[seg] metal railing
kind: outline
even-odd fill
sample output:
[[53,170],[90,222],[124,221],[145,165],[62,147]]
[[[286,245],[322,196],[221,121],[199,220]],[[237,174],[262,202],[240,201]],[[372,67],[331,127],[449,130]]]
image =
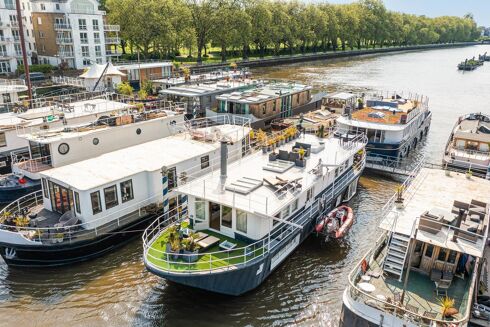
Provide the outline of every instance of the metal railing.
[[57,30],[72,29],[72,26],[70,24],[66,23],[55,23],[54,25],[54,29]]
[[56,43],[59,44],[69,44],[73,43],[73,38],[69,37],[64,37],[60,38],[56,38]]
[[111,25],[105,24],[104,27],[104,31],[117,32],[121,31],[120,30],[120,25]]
[[85,88],[85,84],[83,79],[79,78],[72,77],[66,76],[52,76],[51,79],[53,83],[58,84],[69,85],[78,87],[83,88]]
[[19,158],[18,156],[12,155],[12,166],[15,167],[21,171],[26,171],[32,173],[37,173],[46,170],[51,169],[52,165],[51,156],[47,156],[36,158],[27,159],[23,156]]
[[119,44],[120,42],[120,38],[118,37],[105,37],[105,43],[108,44]]

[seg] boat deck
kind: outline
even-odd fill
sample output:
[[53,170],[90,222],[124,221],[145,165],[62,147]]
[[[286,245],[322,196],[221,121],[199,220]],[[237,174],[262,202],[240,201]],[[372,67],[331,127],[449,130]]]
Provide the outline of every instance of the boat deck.
[[[263,250],[258,248],[254,251],[246,252],[247,243],[239,240],[228,237],[208,229],[197,231],[217,238],[219,241],[208,248],[199,250],[197,261],[190,263],[182,257],[175,260],[171,259],[169,253],[166,253],[166,248],[169,238],[170,231],[168,229],[153,241],[146,257],[149,262],[157,267],[167,271],[181,272],[188,271],[207,271],[219,269],[232,269],[235,265],[244,263],[263,254]],[[218,245],[226,241],[236,245],[236,250],[224,250]],[[188,224],[186,221],[181,224],[181,228],[187,228]]]
[[[408,280],[403,303],[403,306],[408,310],[423,316],[428,315],[436,319],[442,319],[442,315],[441,306],[438,300],[444,295],[437,295],[435,284],[427,275],[411,270]],[[447,291],[447,296],[455,300],[454,306],[459,312],[454,318],[461,319],[467,311],[468,295],[471,282],[471,277],[460,278],[455,276],[450,287]],[[375,289],[371,294],[377,297],[384,296],[388,301],[395,302],[395,299],[401,295],[403,291],[403,279],[401,282],[394,278],[382,275],[378,278],[371,277],[370,284],[374,285]],[[370,266],[368,272],[373,272],[382,273],[382,260],[386,252],[386,248]]]

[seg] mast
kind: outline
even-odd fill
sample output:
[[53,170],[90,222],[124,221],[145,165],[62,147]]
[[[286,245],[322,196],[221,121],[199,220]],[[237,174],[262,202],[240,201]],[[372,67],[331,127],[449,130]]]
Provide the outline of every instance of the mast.
[[[16,0],[17,22],[18,20],[19,31],[20,37],[21,47],[23,58],[24,72],[26,77],[26,81],[28,89],[28,97],[30,101],[31,99],[32,101],[32,88],[30,78],[30,74],[25,42],[22,16],[20,0]],[[30,102],[29,107],[31,106],[31,101]]]

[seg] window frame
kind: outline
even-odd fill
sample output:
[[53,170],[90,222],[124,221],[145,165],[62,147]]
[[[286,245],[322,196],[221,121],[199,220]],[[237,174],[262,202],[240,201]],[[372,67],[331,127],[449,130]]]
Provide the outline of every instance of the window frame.
[[48,185],[47,180],[45,178],[41,178],[43,194],[44,198],[49,199],[50,199]]
[[205,155],[200,158],[201,162],[201,169],[204,169],[209,167],[210,165],[210,160],[209,155]]
[[[236,230],[242,233],[245,233],[246,235],[248,228],[248,216],[247,212],[242,210],[236,209]],[[240,222],[243,218],[243,214],[244,216],[244,230],[240,228],[243,227],[243,221],[241,222]]]
[[0,132],[0,147],[5,147],[7,146],[7,142],[6,133],[4,132]]
[[[100,192],[100,190],[96,190],[98,191],[91,192],[90,195],[91,204],[93,216],[94,215],[101,213],[103,211],[102,208]],[[97,195],[98,204],[98,208],[97,211],[94,207],[93,196],[96,195]]]
[[[121,202],[121,203],[125,203],[130,201],[134,199],[134,191],[133,186],[132,179],[127,180],[122,182],[120,182]],[[130,198],[124,198],[123,195],[123,184],[128,183],[129,181],[130,189]]]
[[[233,208],[228,206],[222,205],[221,206],[220,212],[221,216],[221,220],[220,222],[222,227],[229,228],[231,229],[233,225]],[[225,223],[224,225],[225,219],[224,221],[225,214],[224,212],[226,207],[229,212],[225,215],[230,217],[229,222],[229,227],[227,224],[228,224],[228,220],[226,220],[226,225]]]
[[[199,198],[195,198],[194,203],[194,213],[195,221],[198,222],[204,222],[206,219],[206,201],[203,199]],[[202,218],[199,211],[202,210]],[[198,204],[201,207],[199,208],[198,209]]]
[[[119,205],[119,202],[117,188],[116,184],[103,188],[104,197],[104,201],[105,209],[108,210],[115,207]],[[115,198],[113,203],[111,203],[108,207],[107,196],[107,192],[111,190],[113,190],[115,194]]]
[[74,204],[76,213],[81,214],[80,200],[79,193],[75,191],[73,191],[74,195]]

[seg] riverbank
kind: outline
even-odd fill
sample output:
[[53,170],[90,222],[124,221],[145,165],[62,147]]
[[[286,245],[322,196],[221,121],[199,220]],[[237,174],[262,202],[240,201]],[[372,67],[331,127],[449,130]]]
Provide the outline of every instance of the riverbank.
[[[465,42],[442,44],[434,44],[394,47],[378,48],[370,49],[337,51],[289,55],[243,60],[234,61],[238,67],[247,67],[251,68],[294,63],[305,62],[329,59],[360,56],[365,55],[399,52],[408,51],[414,51],[438,49],[461,47],[477,45],[482,43],[474,41],[476,42]],[[230,61],[223,63],[219,63],[195,65],[191,67],[192,72],[205,71],[216,69],[227,67],[230,65]]]

